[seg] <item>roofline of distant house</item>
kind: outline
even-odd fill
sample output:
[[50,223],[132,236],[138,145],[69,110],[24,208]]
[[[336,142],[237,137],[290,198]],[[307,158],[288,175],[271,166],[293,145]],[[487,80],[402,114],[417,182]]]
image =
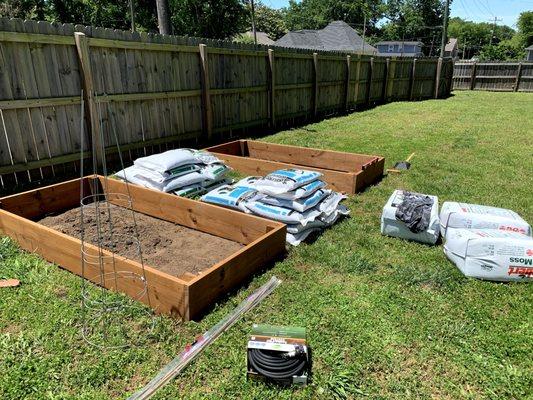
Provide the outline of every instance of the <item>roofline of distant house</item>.
[[404,41],[398,40],[400,41],[382,41],[375,43],[375,45],[384,44],[418,44],[423,45],[423,42],[419,41]]

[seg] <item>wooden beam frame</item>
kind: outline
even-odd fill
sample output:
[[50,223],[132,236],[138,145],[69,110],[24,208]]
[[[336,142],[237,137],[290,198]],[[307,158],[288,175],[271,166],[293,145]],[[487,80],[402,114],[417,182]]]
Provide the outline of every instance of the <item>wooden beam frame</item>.
[[360,191],[377,180],[383,175],[384,157],[317,149],[275,144],[250,140],[239,140],[207,148],[206,150],[213,153],[234,169],[243,173],[253,175],[265,175],[278,169],[289,168],[302,168],[317,171],[322,173],[325,181],[335,190],[352,194]]
[[[241,284],[262,268],[285,253],[286,228],[284,224],[212,205],[159,192],[130,184],[129,189],[123,181],[107,180],[108,193],[131,194],[132,207],[135,211],[244,244],[243,248],[218,263],[194,276],[176,277],[149,266],[144,266],[149,292],[140,300],[151,306],[158,313],[163,313],[187,320],[197,318],[222,295]],[[81,276],[80,240],[32,221],[52,212],[59,212],[78,206],[82,180],[88,195],[94,184],[102,186],[103,176],[91,176],[41,188],[0,199],[0,232],[13,238],[25,250],[39,254],[43,258]],[[143,266],[132,260],[115,255],[118,270],[140,274]],[[118,288],[108,287],[132,296],[139,292],[138,282],[124,281]],[[98,250],[95,246],[88,245],[89,252],[96,255]],[[98,271],[89,271],[84,276],[98,276]],[[117,196],[112,202],[117,205],[123,205]],[[104,255],[112,255],[104,249]]]

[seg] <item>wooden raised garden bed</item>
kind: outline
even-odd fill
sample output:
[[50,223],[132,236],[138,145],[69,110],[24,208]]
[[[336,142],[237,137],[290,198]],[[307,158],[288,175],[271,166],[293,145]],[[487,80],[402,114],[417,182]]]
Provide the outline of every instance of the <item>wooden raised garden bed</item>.
[[268,143],[250,140],[239,140],[207,148],[206,150],[213,153],[239,172],[252,175],[265,175],[278,169],[289,168],[297,168],[318,171],[322,173],[326,182],[335,190],[352,194],[360,191],[380,178],[383,174],[385,161],[383,157],[326,150]]
[[[188,320],[197,317],[218,298],[251,277],[258,270],[284,253],[286,230],[284,224],[168,194],[158,192],[130,184],[131,209],[153,224],[167,224],[164,229],[168,230],[170,226],[182,231],[183,243],[174,250],[178,253],[170,264],[167,257],[162,265],[150,265],[145,261],[144,266],[148,292],[141,300],[152,307],[156,312],[169,314]],[[13,238],[25,250],[39,254],[47,260],[81,276],[80,239],[46,226],[57,222],[56,218],[79,225],[79,220],[73,216],[80,205],[81,178],[6,197],[0,199],[0,232]],[[205,262],[204,256],[209,256],[207,267],[195,273],[172,274],[172,264],[188,261],[188,254],[194,255]],[[128,186],[120,181],[108,179],[106,193],[119,196],[109,196],[109,203],[121,209],[128,192]],[[119,255],[115,255],[116,270],[131,272],[139,275],[143,272],[141,262]],[[210,242],[215,254],[220,241],[231,244],[229,253],[213,264],[205,247]],[[93,194],[97,185],[102,194],[103,178],[99,176],[83,177],[84,196]],[[141,283],[134,281],[121,281],[117,288],[103,285],[133,296],[138,293]],[[85,277],[98,276],[98,267],[85,265]],[[96,255],[99,249],[85,240],[85,248]],[[156,247],[161,244],[158,238],[152,245]],[[188,238],[196,235],[196,244]],[[143,250],[149,252],[141,238]],[[111,256],[110,252],[103,250],[104,256]],[[167,256],[165,248],[159,255]]]

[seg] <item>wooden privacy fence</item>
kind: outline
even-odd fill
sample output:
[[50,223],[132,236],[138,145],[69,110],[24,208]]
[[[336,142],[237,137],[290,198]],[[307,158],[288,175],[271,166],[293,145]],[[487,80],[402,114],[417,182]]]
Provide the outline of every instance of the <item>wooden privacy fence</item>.
[[453,90],[476,90],[533,92],[533,62],[457,62],[454,64],[453,83]]
[[[101,131],[107,153],[116,152],[115,135],[126,160],[183,143],[205,144],[231,138],[233,131],[246,128],[273,127],[292,124],[295,118],[313,118],[330,113],[345,111],[382,102],[446,97],[450,93],[453,68],[451,60],[386,58],[334,53],[320,53],[284,48],[247,45],[205,39],[133,33],[106,29],[11,19],[0,19],[0,183],[5,190],[18,184],[71,174],[77,170],[81,152],[89,158],[90,140],[96,140]],[[81,95],[83,89],[85,103],[85,137],[81,137]]]

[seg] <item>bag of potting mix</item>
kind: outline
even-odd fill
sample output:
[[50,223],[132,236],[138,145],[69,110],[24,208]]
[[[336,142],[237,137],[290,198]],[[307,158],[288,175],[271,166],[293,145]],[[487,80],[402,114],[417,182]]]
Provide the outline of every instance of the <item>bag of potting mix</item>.
[[301,212],[307,211],[306,210],[315,206],[332,192],[329,190],[324,190],[320,189],[311,194],[310,196],[298,199],[293,200],[283,199],[276,197],[267,195],[260,200],[266,204],[274,205],[292,209]]
[[247,206],[250,202],[252,202],[260,196],[256,190],[252,188],[241,186],[224,185],[209,192],[200,198],[202,201],[239,210],[248,213],[250,212]]
[[283,170],[278,170],[271,173],[254,183],[255,187],[261,192],[269,195],[276,196],[283,193],[287,193],[318,179],[323,175],[320,172],[296,169],[281,169]]

